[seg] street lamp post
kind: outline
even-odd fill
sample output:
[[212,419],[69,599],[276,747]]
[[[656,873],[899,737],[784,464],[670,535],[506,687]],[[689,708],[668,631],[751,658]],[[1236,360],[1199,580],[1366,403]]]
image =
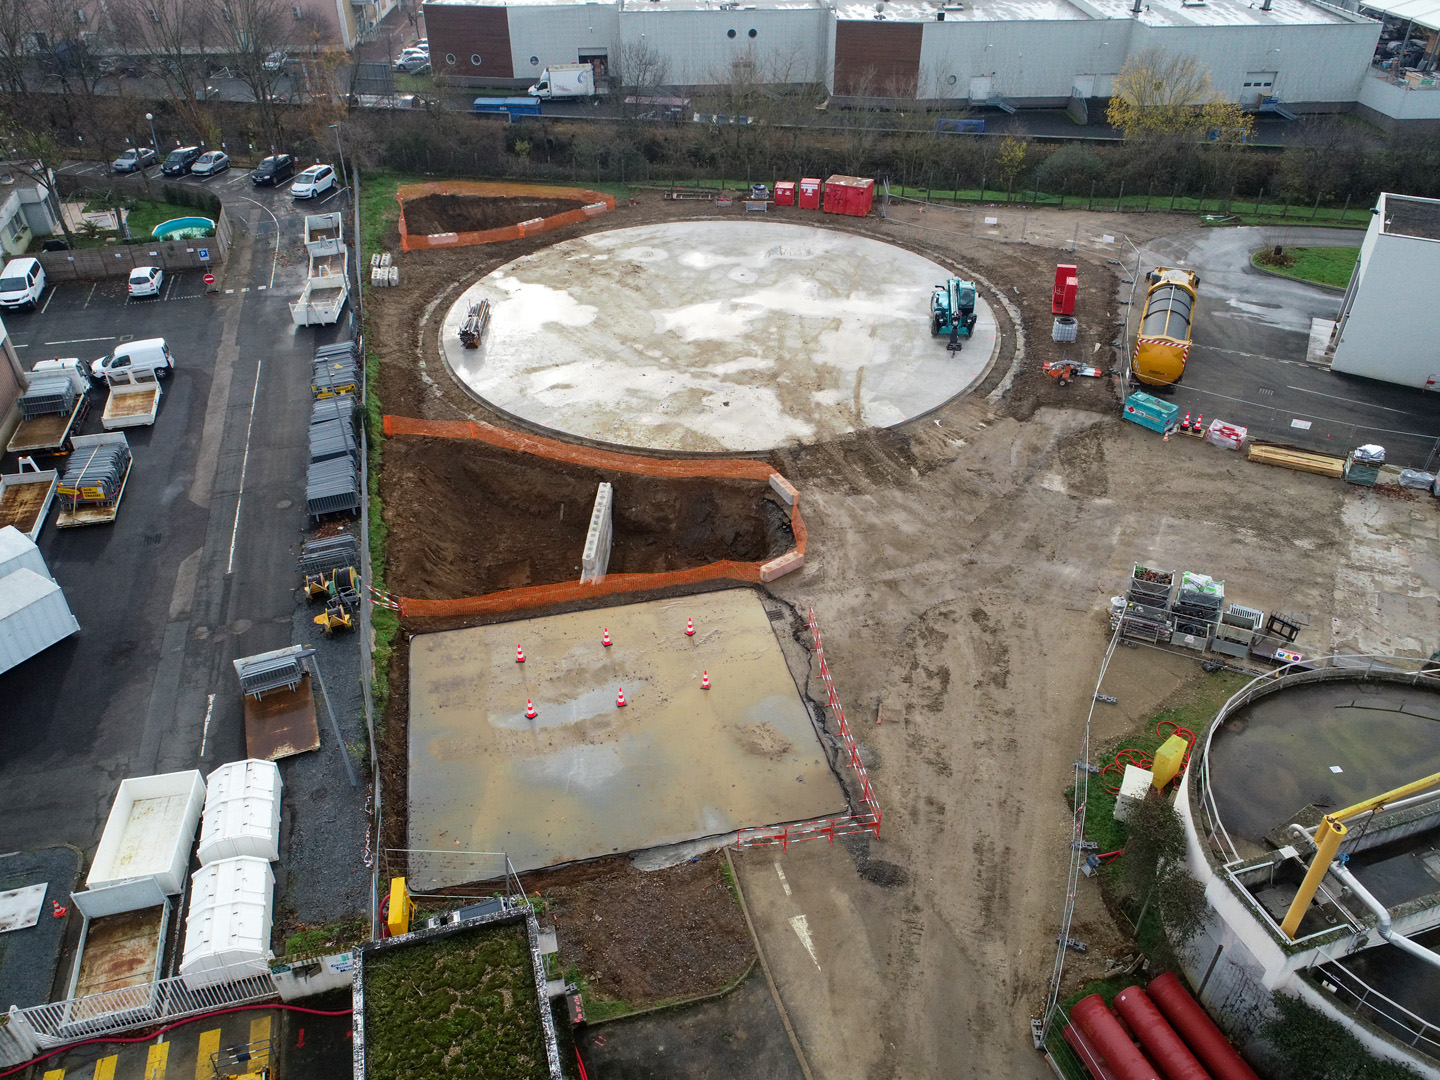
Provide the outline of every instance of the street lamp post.
[[146,112],[145,117],[149,124],[152,136],[152,144],[158,159],[159,155],[158,141],[153,122],[153,113]]
[[339,123],[328,126],[335,131],[336,135],[337,149],[339,156],[342,177],[342,181],[348,188],[348,180],[343,153],[343,148],[341,141]]

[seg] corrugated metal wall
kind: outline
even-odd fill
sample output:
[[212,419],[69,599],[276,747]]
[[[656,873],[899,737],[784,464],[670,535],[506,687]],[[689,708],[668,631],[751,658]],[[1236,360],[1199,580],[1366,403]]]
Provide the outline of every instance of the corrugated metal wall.
[[591,3],[570,5],[518,6],[509,9],[509,36],[514,77],[532,84],[549,65],[578,63],[581,55],[607,54],[610,70],[614,72],[619,48],[618,14],[615,5]]
[[795,9],[745,8],[729,11],[669,11],[625,10],[618,15],[622,48],[641,42],[668,58],[669,83],[681,86],[723,85],[733,80],[739,62],[743,79],[769,83],[799,83],[822,80],[825,66],[823,44],[832,13],[815,6]]

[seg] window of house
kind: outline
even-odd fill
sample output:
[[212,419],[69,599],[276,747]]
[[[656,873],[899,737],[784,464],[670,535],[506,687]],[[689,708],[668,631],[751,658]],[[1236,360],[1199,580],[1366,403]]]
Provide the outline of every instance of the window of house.
[[27,227],[22,213],[17,213],[11,218],[6,227],[7,233],[12,240],[18,240],[26,230]]

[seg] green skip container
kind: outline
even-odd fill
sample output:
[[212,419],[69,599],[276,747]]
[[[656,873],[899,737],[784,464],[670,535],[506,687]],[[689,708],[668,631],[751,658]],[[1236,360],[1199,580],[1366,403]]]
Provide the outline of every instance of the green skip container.
[[1174,405],[1142,392],[1136,392],[1127,397],[1122,415],[1125,419],[1153,431],[1164,433],[1175,429],[1178,406]]

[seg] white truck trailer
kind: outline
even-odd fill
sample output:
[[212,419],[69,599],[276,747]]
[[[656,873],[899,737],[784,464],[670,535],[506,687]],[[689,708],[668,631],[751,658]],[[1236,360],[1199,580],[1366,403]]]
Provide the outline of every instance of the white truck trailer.
[[338,253],[310,257],[307,280],[298,300],[290,304],[293,323],[298,326],[335,324],[339,319],[349,294],[348,273],[348,251],[342,247]]
[[605,87],[597,87],[593,67],[588,63],[551,65],[543,70],[538,81],[526,91],[529,96],[545,99],[564,99],[591,98],[605,93]]
[[108,375],[109,395],[101,419],[102,427],[108,431],[125,428],[151,425],[155,422],[162,393],[156,371],[132,371]]
[[59,473],[53,469],[26,471],[23,467],[19,473],[0,475],[0,530],[8,526],[13,526],[32,541],[37,539],[47,515],[58,485]]

